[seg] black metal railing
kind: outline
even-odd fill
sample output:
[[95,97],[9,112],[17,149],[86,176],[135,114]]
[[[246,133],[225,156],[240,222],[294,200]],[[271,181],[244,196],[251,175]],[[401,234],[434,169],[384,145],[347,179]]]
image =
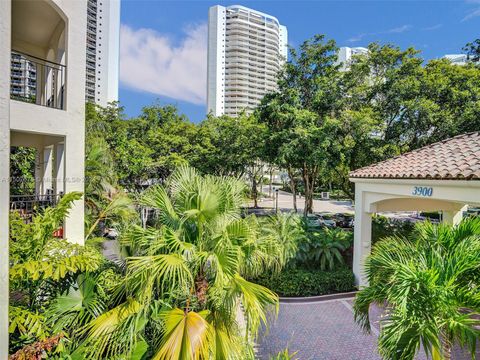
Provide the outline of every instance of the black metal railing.
[[11,51],[11,84],[10,91],[11,99],[22,101],[63,110],[65,107],[65,90],[66,66],[17,51]]
[[10,210],[15,211],[19,211],[23,215],[30,215],[35,211],[56,205],[60,199],[62,195],[50,194],[45,195],[14,195],[10,196]]

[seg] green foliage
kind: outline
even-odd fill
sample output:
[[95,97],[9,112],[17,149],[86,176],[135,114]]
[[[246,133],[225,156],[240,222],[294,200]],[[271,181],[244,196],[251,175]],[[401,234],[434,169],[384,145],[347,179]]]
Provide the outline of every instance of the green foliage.
[[378,215],[374,215],[372,219],[372,244],[375,244],[379,241],[385,238],[394,236],[403,237],[409,237],[413,230],[414,230],[415,224],[411,222],[388,218],[384,216]]
[[13,195],[32,195],[35,191],[35,161],[36,151],[34,148],[22,147],[12,147],[10,154],[10,175],[11,179],[10,188],[10,193]]
[[294,258],[299,250],[299,244],[305,241],[306,233],[300,216],[292,212],[290,213],[281,213],[271,216],[260,222],[260,225],[267,236],[271,237],[278,245],[279,243],[282,252],[281,257],[281,261],[280,263],[283,268],[290,260]]
[[[163,186],[152,186],[141,196],[140,203],[158,210],[159,216],[155,227],[132,226],[122,239],[122,245],[130,256],[126,257],[125,276],[115,289],[113,299],[105,303],[99,295],[86,297],[85,291],[70,293],[58,300],[53,312],[58,316],[64,314],[66,319],[81,319],[109,303],[103,312],[81,327],[75,353],[89,358],[122,357],[131,358],[137,351],[155,359],[192,359],[208,355],[217,358],[241,358],[252,351],[251,345],[245,338],[255,337],[261,324],[266,324],[266,309],[277,306],[277,295],[266,288],[245,279],[267,271],[277,271],[281,269],[290,253],[282,248],[290,245],[286,238],[284,244],[270,232],[262,232],[259,222],[254,216],[241,218],[240,207],[244,201],[244,183],[233,178],[202,176],[190,167],[178,167]],[[240,300],[243,306],[246,323],[245,334],[236,321]],[[68,310],[67,304],[78,304],[78,309]],[[84,290],[94,286],[95,282]]]
[[480,60],[480,39],[477,39],[472,42],[468,43],[467,43],[463,49],[466,53],[468,57],[469,60],[473,62],[479,62]]
[[292,297],[301,297],[323,295],[350,291],[354,290],[354,277],[353,273],[350,269],[342,268],[332,271],[309,270],[300,268],[287,268],[277,275],[266,275],[258,277],[254,281],[267,287],[281,296]]
[[297,352],[292,352],[294,353],[289,352],[288,348],[278,353],[277,355],[270,357],[270,360],[299,360],[296,356]]
[[[311,192],[318,186],[326,188],[340,188],[353,198],[353,186],[347,178],[350,171],[410,150],[466,132],[477,131],[480,127],[479,119],[480,69],[476,65],[456,66],[444,59],[424,62],[417,50],[410,48],[404,50],[392,45],[369,44],[369,55],[355,56],[350,67],[341,72],[335,64],[335,43],[317,35],[300,46],[298,50],[292,50],[290,58],[278,80],[278,91],[265,96],[256,114],[268,127],[268,148],[266,152],[268,161],[288,170],[289,174],[301,173],[307,199],[307,211],[312,211],[309,205]],[[475,42],[467,45],[466,51],[473,57],[479,45]]]
[[344,263],[343,253],[352,246],[353,240],[353,233],[339,228],[326,228],[315,230],[308,230],[305,237],[300,242],[298,246],[298,251],[296,255],[296,264],[301,267],[306,267],[310,269],[331,270]]
[[97,271],[104,262],[103,258],[97,250],[88,246],[81,246],[53,237],[53,232],[61,226],[74,201],[83,196],[79,193],[68,193],[63,196],[56,207],[46,209],[33,215],[31,222],[27,223],[15,213],[11,213],[10,230],[10,269],[9,273],[11,305],[9,311],[10,350],[13,352],[26,345],[39,341],[38,347],[47,346],[58,341],[49,341],[47,337],[60,334],[69,329],[61,326],[53,328],[49,322],[53,318],[46,315],[48,308],[57,301],[57,297],[61,295],[75,284],[80,274]]
[[478,275],[480,268],[480,218],[464,220],[460,225],[454,227],[443,224],[436,226],[427,222],[417,224],[414,232],[408,237],[390,237],[377,243],[365,264],[365,272],[369,285],[357,294],[354,306],[356,320],[365,330],[370,331],[369,308],[372,303],[387,304],[386,315],[381,320],[381,330],[379,338],[379,352],[383,357],[391,359],[413,359],[422,345],[428,357],[450,358],[453,344],[457,343],[466,348],[474,359],[476,343],[480,335],[479,326],[480,299],[479,294],[480,285]]

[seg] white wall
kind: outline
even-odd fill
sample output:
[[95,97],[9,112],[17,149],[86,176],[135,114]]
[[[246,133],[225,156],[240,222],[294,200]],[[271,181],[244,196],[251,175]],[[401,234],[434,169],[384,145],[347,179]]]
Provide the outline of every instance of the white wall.
[[[480,205],[480,181],[454,180],[375,179],[349,178],[355,183],[355,214],[353,271],[355,275],[356,284],[360,286],[368,285],[363,272],[364,259],[371,253],[371,218],[373,213],[391,211],[444,211],[445,221],[454,224],[459,222],[466,204],[475,205]],[[415,195],[415,187],[424,187],[431,188],[431,194],[426,196]]]
[[8,317],[9,291],[8,278],[9,264],[7,260],[9,255],[8,238],[9,230],[9,166],[10,148],[9,115],[10,93],[10,60],[11,38],[10,34],[11,22],[11,5],[10,1],[0,1],[0,106],[0,260],[0,359],[8,359]]
[[209,8],[208,32],[207,79],[207,113],[211,112],[216,116],[224,114],[224,98],[225,56],[226,17],[226,8],[218,5]]
[[[86,41],[86,20],[87,16],[86,1],[54,0],[46,0],[52,2],[63,11],[67,19],[66,57],[65,61],[66,69],[66,85],[65,98],[66,110],[60,110],[14,100],[10,100],[10,127],[12,131],[36,133],[40,136],[49,135],[62,136],[65,140],[65,192],[79,191],[84,192],[84,146],[85,90],[85,67],[86,55],[84,45]],[[69,216],[65,222],[65,237],[72,242],[83,244],[84,238],[84,206],[83,199],[75,202]],[[11,53],[3,52],[9,58]]]
[[96,74],[95,103],[102,106],[106,106],[109,102],[118,101],[119,71],[119,53],[120,31],[120,0],[97,0],[97,33]]

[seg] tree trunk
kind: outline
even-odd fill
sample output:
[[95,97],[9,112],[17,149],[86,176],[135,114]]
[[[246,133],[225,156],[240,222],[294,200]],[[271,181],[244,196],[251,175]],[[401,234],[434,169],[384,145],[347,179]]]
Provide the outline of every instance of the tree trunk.
[[272,188],[273,172],[273,167],[270,167],[269,172],[270,170],[269,177],[270,175],[269,190],[269,196],[271,199],[272,195]]
[[293,198],[293,207],[296,214],[297,211],[297,207],[296,188],[295,179],[294,177],[293,170],[289,167],[287,171],[288,173],[290,183],[290,187],[292,192]]
[[442,331],[441,335],[442,351],[442,359],[445,360],[451,360],[452,350],[452,340],[450,336],[443,331]]
[[258,198],[257,183],[255,173],[252,177],[252,195],[254,203],[254,208],[258,208]]
[[313,194],[314,186],[315,172],[309,173],[308,169],[304,165],[303,173],[303,177],[305,189],[305,195],[304,193],[305,198],[304,215],[311,214],[313,211]]

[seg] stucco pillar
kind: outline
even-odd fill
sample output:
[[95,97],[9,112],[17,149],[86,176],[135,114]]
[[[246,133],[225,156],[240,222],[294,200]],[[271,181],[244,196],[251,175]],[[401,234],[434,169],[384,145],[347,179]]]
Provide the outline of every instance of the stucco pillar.
[[[67,193],[75,191],[84,193],[84,143],[77,141],[71,141],[74,137],[68,134],[65,139],[64,151],[65,171],[65,193]],[[64,237],[70,242],[84,245],[84,203],[83,198],[81,200],[75,201],[65,221],[64,230]]]
[[468,205],[464,205],[460,210],[456,211],[443,211],[442,216],[442,221],[447,224],[454,225],[458,225],[461,221],[463,217],[463,212],[468,210]]
[[43,156],[41,165],[43,170],[42,169],[41,194],[45,196],[48,192],[48,190],[53,190],[53,146],[46,146],[42,152]]
[[364,192],[359,189],[358,185],[355,194],[355,208],[354,231],[354,247],[353,266],[353,270],[355,277],[355,284],[360,287],[368,285],[363,272],[363,267],[365,259],[371,252],[371,228],[372,214],[365,211],[364,202]]
[[34,173],[35,181],[35,195],[37,196],[41,194],[41,188],[43,176],[42,160],[41,160],[43,156],[42,151],[42,149],[37,147],[36,149],[35,156],[35,170],[34,168],[35,174]]
[[10,33],[11,27],[11,1],[0,1],[0,107],[0,260],[0,359],[8,359],[8,317],[9,295],[9,283],[8,279],[9,269],[9,193],[10,189],[9,172],[10,150],[10,61],[11,37]]
[[58,195],[65,192],[64,184],[65,170],[64,165],[65,167],[64,154],[64,143],[57,143],[55,146],[55,155],[54,178],[54,195]]

